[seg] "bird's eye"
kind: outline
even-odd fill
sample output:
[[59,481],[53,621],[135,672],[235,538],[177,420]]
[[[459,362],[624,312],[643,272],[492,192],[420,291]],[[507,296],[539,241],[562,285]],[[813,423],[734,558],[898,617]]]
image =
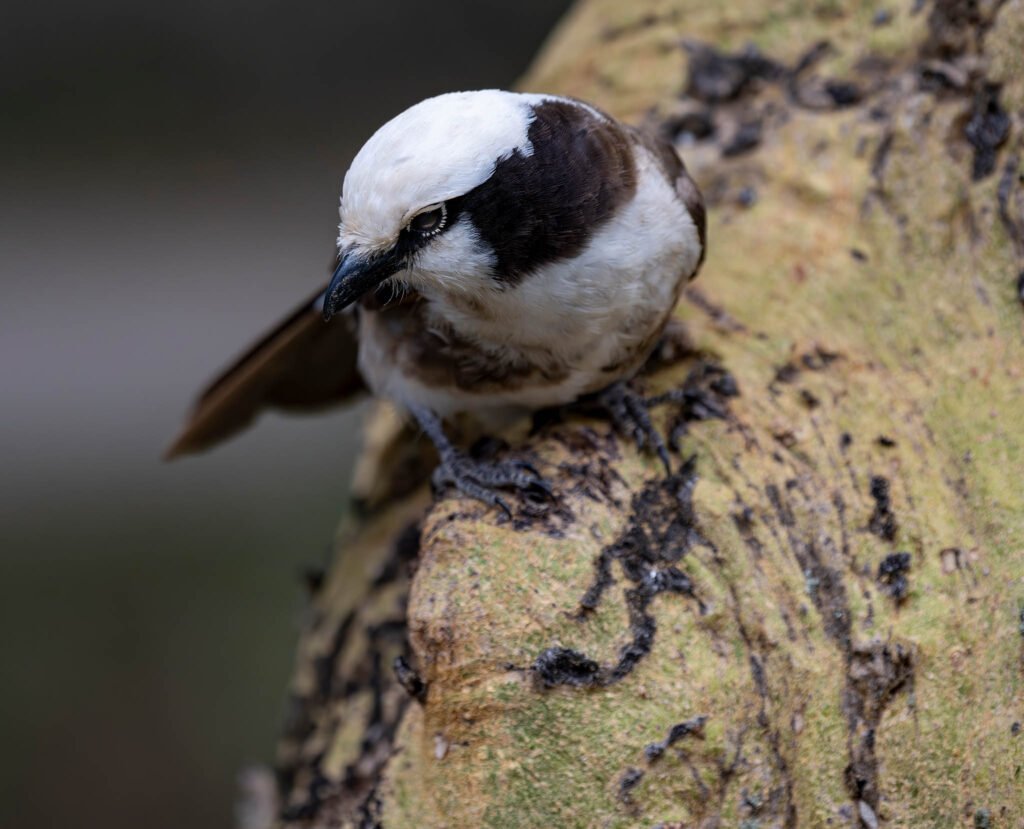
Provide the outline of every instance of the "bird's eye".
[[439,232],[444,228],[447,218],[447,213],[445,205],[443,204],[435,208],[423,212],[413,217],[409,224],[409,229],[421,235],[428,236],[433,235]]

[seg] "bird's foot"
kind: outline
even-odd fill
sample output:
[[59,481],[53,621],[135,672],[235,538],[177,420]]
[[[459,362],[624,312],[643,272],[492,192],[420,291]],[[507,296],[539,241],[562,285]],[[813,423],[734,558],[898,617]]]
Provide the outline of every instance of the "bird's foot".
[[462,494],[499,508],[511,519],[513,515],[510,505],[497,490],[504,489],[516,490],[524,494],[535,507],[544,501],[548,501],[554,498],[552,488],[532,465],[521,460],[493,461],[476,460],[455,450],[445,453],[432,476],[433,484],[438,490],[449,484]]
[[598,401],[607,411],[616,430],[627,437],[633,439],[640,450],[646,449],[655,453],[661,461],[667,473],[671,472],[669,454],[665,442],[660,433],[651,421],[650,412],[650,405],[646,399],[635,391],[625,382],[620,381],[610,386],[598,395]]
[[689,423],[717,419],[730,420],[729,399],[739,396],[739,389],[733,376],[721,366],[708,360],[701,360],[688,374],[681,387],[671,389],[647,400],[649,408],[672,403],[675,407],[674,419],[669,429],[668,446],[672,451],[678,452],[681,438],[688,433]]
[[454,447],[445,434],[441,418],[434,412],[423,407],[411,406],[410,410],[437,449],[440,461],[431,478],[435,490],[451,485],[460,493],[501,509],[510,519],[514,516],[508,503],[497,490],[504,489],[517,490],[527,496],[533,507],[529,512],[538,513],[539,504],[554,499],[552,488],[531,464],[520,460],[499,461],[478,459],[466,455]]

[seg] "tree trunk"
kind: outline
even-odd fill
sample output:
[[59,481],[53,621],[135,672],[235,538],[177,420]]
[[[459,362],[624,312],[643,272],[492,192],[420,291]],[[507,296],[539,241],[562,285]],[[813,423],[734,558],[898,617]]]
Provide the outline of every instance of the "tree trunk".
[[680,447],[670,477],[599,420],[571,414],[508,438],[516,455],[533,460],[562,496],[548,514],[504,522],[494,510],[450,496],[432,504],[424,487],[398,498],[419,469],[390,418],[377,418],[358,479],[364,507],[340,534],[334,563],[316,592],[296,663],[293,713],[280,749],[280,825],[291,827],[665,827],[924,826],[1024,827],[1024,312],[1024,193],[1019,166],[1024,122],[1024,0],[943,0],[916,10],[822,0],[818,3],[582,0],[554,35],[521,87],[577,95],[626,118],[671,131],[709,203],[709,254],[701,275],[678,309],[687,335],[668,344],[643,381],[651,393],[683,388],[682,399],[657,410]]

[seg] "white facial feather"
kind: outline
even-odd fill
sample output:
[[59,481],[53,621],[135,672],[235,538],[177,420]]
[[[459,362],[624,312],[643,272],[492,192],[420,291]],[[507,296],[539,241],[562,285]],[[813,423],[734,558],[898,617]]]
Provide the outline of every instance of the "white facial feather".
[[447,93],[419,103],[387,122],[369,139],[356,156],[343,182],[339,246],[358,245],[370,250],[389,247],[409,220],[424,208],[460,196],[489,179],[497,162],[517,149],[527,156],[531,153],[528,131],[532,116],[531,106],[546,97],[498,90]]
[[401,279],[428,295],[440,293],[476,296],[493,289],[494,282],[489,276],[495,265],[494,255],[488,246],[482,243],[473,224],[468,221],[461,221],[415,254],[412,269],[401,273]]

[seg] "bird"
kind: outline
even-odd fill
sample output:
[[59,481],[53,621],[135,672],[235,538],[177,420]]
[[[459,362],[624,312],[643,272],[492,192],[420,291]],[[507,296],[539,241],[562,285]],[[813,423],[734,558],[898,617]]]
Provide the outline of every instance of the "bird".
[[444,423],[463,412],[487,421],[594,398],[608,411],[614,424],[657,453],[668,470],[668,455],[641,396],[630,383],[658,343],[686,283],[696,276],[706,255],[706,217],[702,194],[671,142],[659,134],[626,124],[591,104],[571,97],[490,89],[441,94],[415,104],[380,127],[356,154],[342,182],[336,265],[329,280],[202,391],[184,427],[164,456],[170,458],[204,450],[244,429],[265,409],[305,410],[345,403],[366,391],[390,401],[414,419],[437,448],[439,461],[432,480],[512,514],[503,491],[551,491],[535,468],[521,460],[476,460],[449,440]]

